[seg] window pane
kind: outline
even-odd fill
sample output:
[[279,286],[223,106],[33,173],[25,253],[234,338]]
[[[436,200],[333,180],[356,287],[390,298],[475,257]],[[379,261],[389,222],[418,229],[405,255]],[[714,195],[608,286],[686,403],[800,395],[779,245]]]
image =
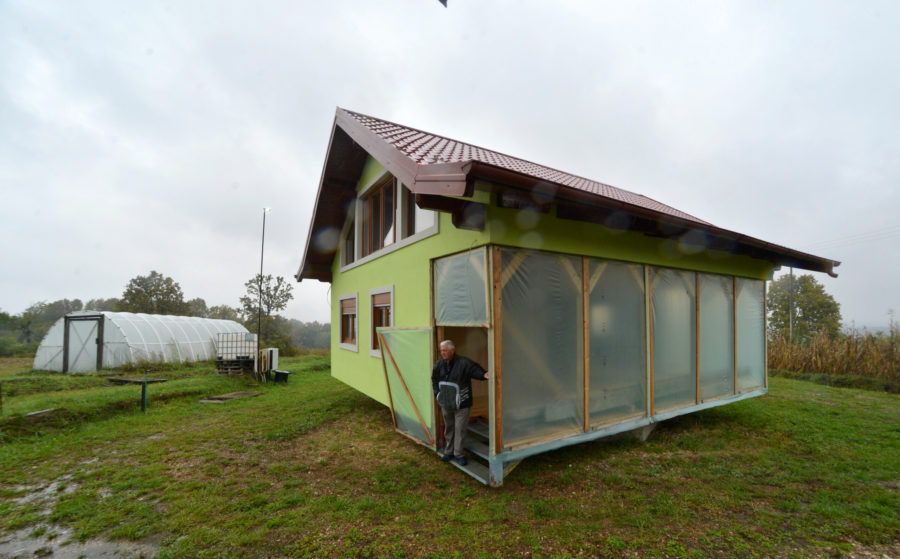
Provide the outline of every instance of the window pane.
[[406,229],[403,236],[407,237],[413,235],[416,231],[416,212],[415,195],[405,187],[403,187],[403,195],[406,199]]
[[414,234],[428,229],[434,226],[435,222],[435,211],[423,209],[416,206],[413,201],[414,211]]
[[344,343],[355,343],[355,314],[344,314],[341,318],[341,341]]
[[355,261],[355,222],[351,219],[343,245],[343,264],[349,264]]
[[372,315],[371,346],[373,350],[379,349],[379,341],[377,337],[376,328],[383,326],[391,326],[390,316],[391,310],[391,293],[377,293],[371,295]]
[[369,253],[373,252],[381,248],[380,242],[381,238],[381,209],[382,197],[380,191],[372,195],[369,201],[371,221],[371,226],[369,242]]
[[407,221],[404,236],[411,236],[419,232],[427,230],[434,226],[436,212],[420,208],[415,204],[415,194],[403,187],[403,195],[406,197],[407,203],[406,217]]
[[394,223],[395,219],[394,190],[395,181],[392,180],[383,190],[382,221],[383,225],[380,248],[390,245],[394,242]]
[[652,275],[653,281],[652,302],[654,373],[654,399],[656,412],[688,405],[695,403],[696,395],[694,273],[668,269],[654,268]]

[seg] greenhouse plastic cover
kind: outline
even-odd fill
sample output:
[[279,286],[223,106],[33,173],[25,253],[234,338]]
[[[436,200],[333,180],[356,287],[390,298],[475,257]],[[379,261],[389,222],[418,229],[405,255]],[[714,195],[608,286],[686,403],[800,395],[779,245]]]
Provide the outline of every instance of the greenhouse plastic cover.
[[66,317],[69,317],[69,372],[83,372],[96,370],[96,341],[100,318],[103,320],[103,345],[102,365],[106,368],[141,362],[187,362],[213,359],[216,355],[216,335],[221,332],[249,332],[244,326],[231,320],[209,319],[196,317],[108,312],[83,311],[69,314],[55,322],[41,343],[35,356],[34,369],[40,370],[63,371],[64,342]]

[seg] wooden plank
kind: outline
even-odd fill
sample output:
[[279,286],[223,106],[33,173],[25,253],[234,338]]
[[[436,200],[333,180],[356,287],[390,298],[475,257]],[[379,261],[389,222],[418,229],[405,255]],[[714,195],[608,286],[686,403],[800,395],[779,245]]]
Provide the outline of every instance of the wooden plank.
[[463,471],[483,484],[488,485],[490,481],[490,476],[488,467],[480,463],[473,460],[469,460],[466,466],[460,466],[455,460],[450,462],[457,468]]
[[583,282],[582,274],[579,274],[572,263],[571,258],[566,255],[558,255],[557,258],[569,278],[573,282],[573,287],[577,290],[582,290]]
[[469,437],[466,440],[466,449],[478,456],[486,460],[490,459],[489,458],[489,449],[488,444],[483,441]]
[[502,450],[502,362],[502,297],[501,256],[500,248],[495,246],[492,252],[493,317],[494,351],[494,369],[490,374],[493,380],[494,396],[493,438],[495,455],[501,454]]
[[384,344],[384,337],[379,333],[378,335],[381,345],[387,353],[388,356],[393,366],[411,404],[429,443],[434,444],[434,441],[420,412],[408,388],[388,346]]
[[592,293],[597,283],[601,277],[607,267],[609,263],[604,261],[599,261],[598,265],[593,274],[591,274],[587,290],[588,294]]
[[764,280],[763,285],[763,330],[764,352],[764,387],[768,389],[768,339],[766,334],[767,314],[767,284]]
[[[508,281],[512,278],[516,271],[527,258],[527,253],[520,251],[515,254],[505,269],[500,274],[500,269],[499,256],[497,256],[494,266],[497,275],[500,279],[500,289],[504,288]],[[500,250],[499,247],[494,247],[495,255],[499,255]]]
[[649,406],[649,413],[651,417],[655,414],[655,409],[654,376],[655,372],[654,359],[654,344],[653,301],[652,297],[653,291],[653,281],[652,268],[647,267],[647,276],[648,280],[647,284],[648,318],[648,328],[649,336],[648,340],[649,350],[649,384],[648,388]]
[[[590,407],[589,403],[590,391],[590,342],[589,297],[591,288],[589,288],[588,267],[589,262],[587,256],[582,256],[582,282],[581,286],[582,302],[582,333],[583,357],[583,431],[588,432],[590,428]],[[598,270],[601,274],[607,263],[603,262],[598,264]]]
[[114,384],[122,385],[127,384],[144,384],[145,381],[148,384],[158,383],[165,382],[169,379],[161,379],[157,378],[153,379],[146,379],[146,380],[138,378],[110,378],[105,379]]
[[[396,415],[393,402],[387,370],[387,364],[384,358],[384,349],[383,336],[380,344],[380,348],[382,348],[382,362],[384,371],[386,387],[387,392],[391,411],[392,415],[392,420],[395,431],[397,428],[397,424]],[[380,334],[377,335],[381,336]]]
[[640,286],[642,294],[646,292],[646,286],[647,280],[645,276],[645,267],[643,266],[628,264],[627,268],[632,275],[636,282]]

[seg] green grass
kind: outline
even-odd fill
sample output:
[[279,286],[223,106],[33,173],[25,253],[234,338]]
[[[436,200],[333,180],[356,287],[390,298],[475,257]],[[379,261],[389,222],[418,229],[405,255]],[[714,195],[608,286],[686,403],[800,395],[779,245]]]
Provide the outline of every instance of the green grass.
[[[900,534],[900,395],[818,385],[779,377],[771,378],[769,395],[663,422],[645,443],[629,440],[603,441],[571,447],[524,460],[498,489],[487,488],[437,459],[436,454],[393,433],[389,410],[328,376],[327,355],[282,359],[281,368],[295,371],[288,384],[258,386],[247,379],[208,374],[203,365],[158,373],[174,380],[150,386],[150,409],[140,413],[138,386],[112,387],[28,372],[24,365],[0,364],[0,382],[36,377],[44,388],[4,398],[0,427],[6,435],[0,451],[0,530],[37,526],[41,519],[73,528],[76,539],[100,538],[160,541],[160,557],[416,557],[576,556],[707,557],[840,557],[859,545],[896,552]],[[198,403],[200,396],[246,389],[261,389],[263,395],[215,405]],[[47,517],[40,503],[22,501],[29,488],[43,487],[58,481]],[[28,409],[68,409],[67,421],[24,422]]]

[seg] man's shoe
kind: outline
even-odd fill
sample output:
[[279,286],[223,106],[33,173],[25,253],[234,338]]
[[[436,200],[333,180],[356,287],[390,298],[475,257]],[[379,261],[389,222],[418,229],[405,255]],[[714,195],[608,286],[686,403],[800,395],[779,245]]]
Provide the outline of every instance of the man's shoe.
[[448,453],[449,454],[444,454],[441,459],[444,462],[450,462],[454,457],[453,455]]
[[466,466],[468,461],[466,457],[464,456],[460,456],[462,457],[456,457],[457,463],[461,466]]

